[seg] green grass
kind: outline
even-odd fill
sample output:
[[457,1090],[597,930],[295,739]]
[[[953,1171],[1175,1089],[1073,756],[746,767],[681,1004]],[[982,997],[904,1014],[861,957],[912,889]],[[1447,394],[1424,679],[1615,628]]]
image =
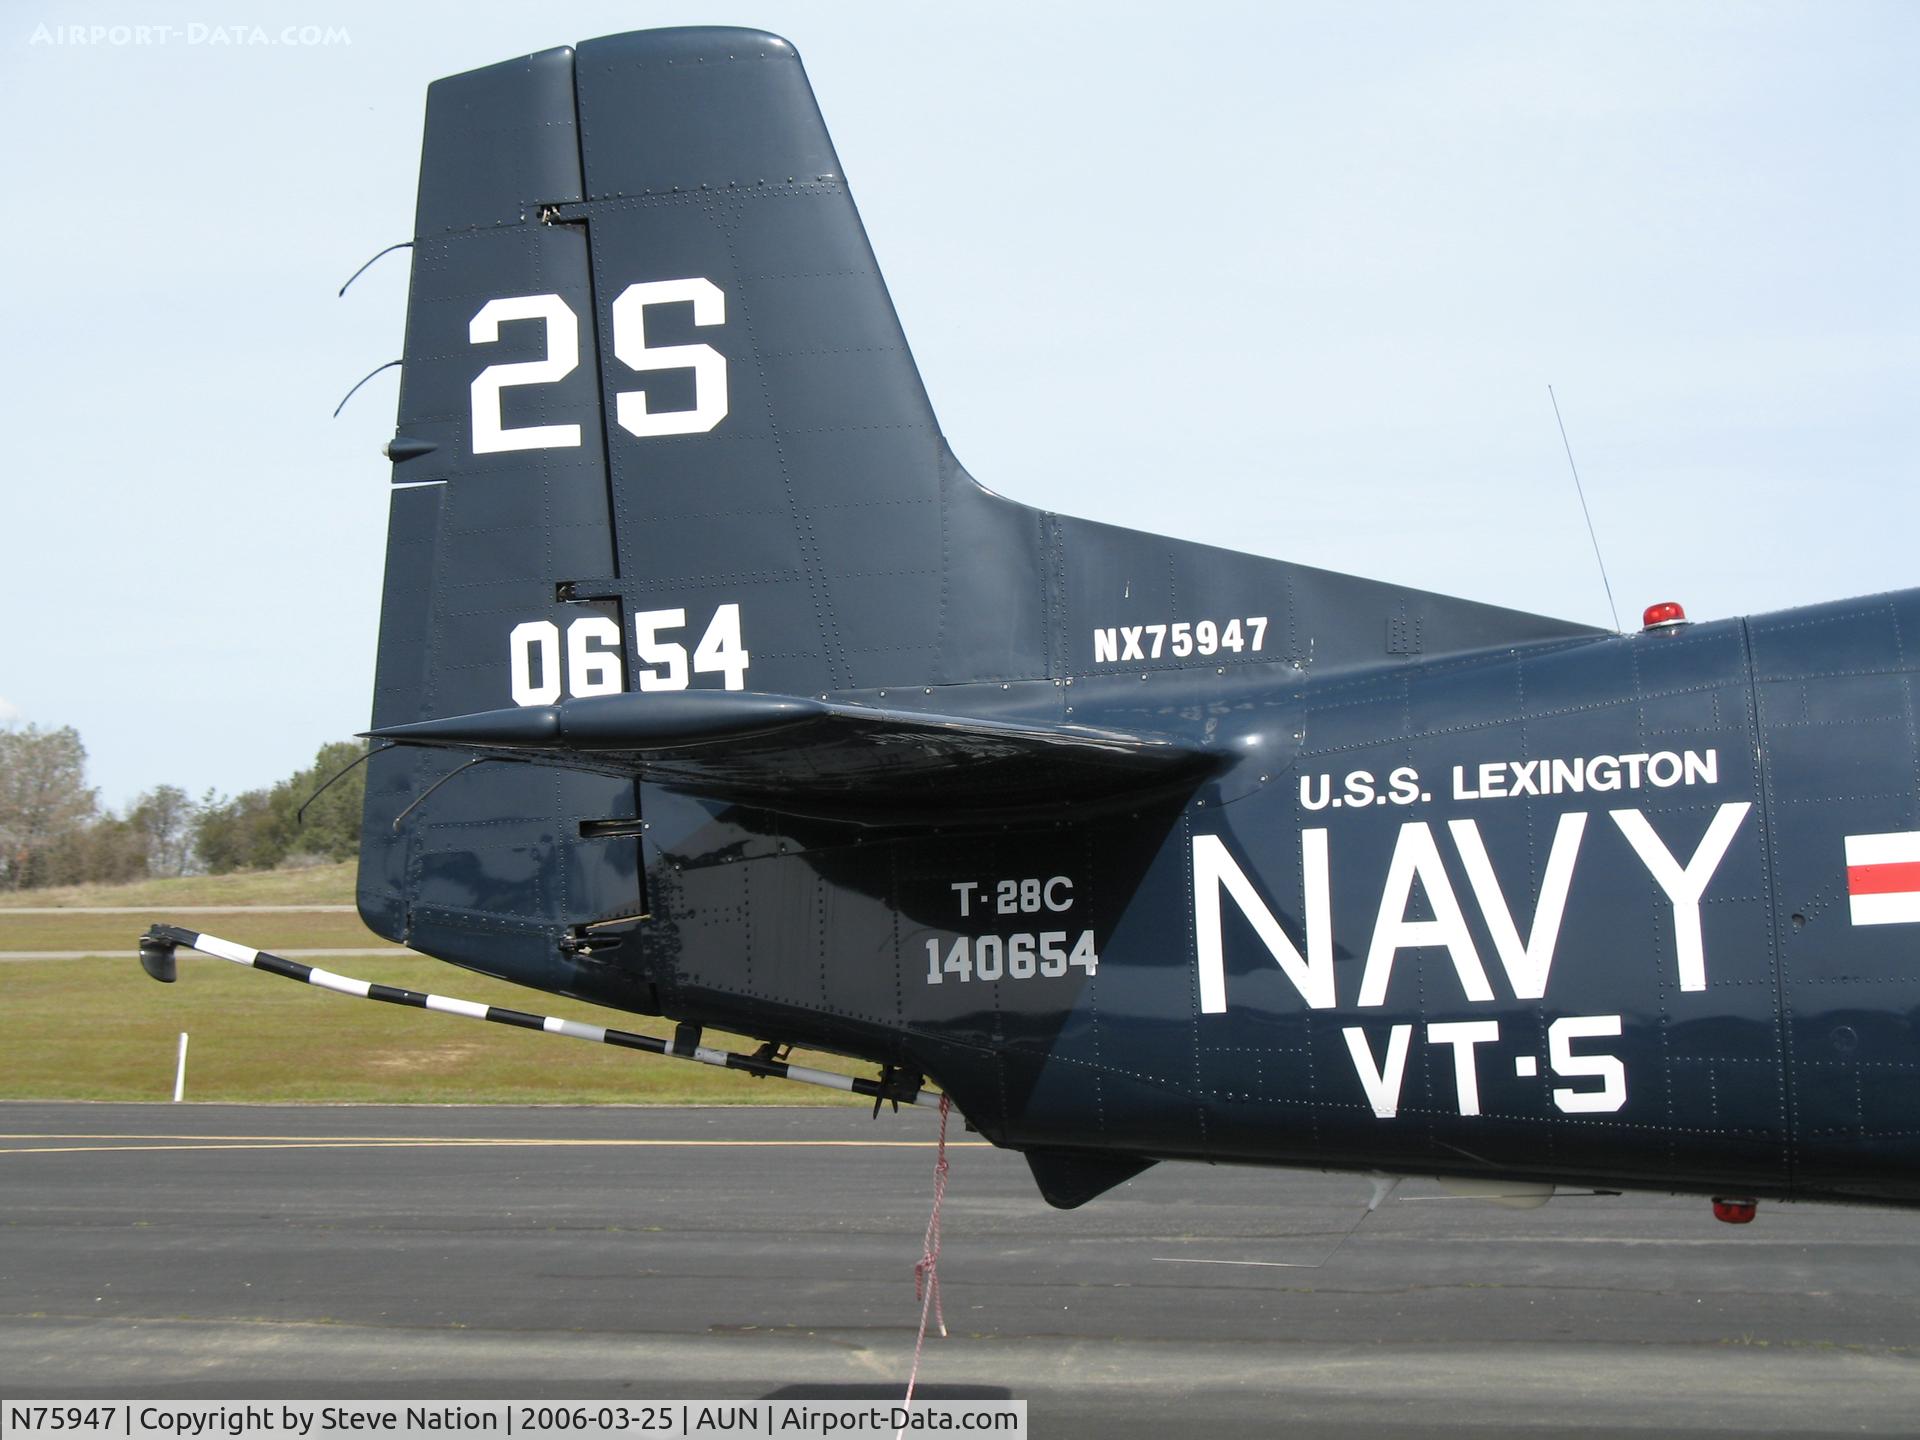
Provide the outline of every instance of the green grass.
[[[170,987],[151,981],[132,958],[0,963],[0,1099],[164,1100],[170,1098],[178,1034],[190,1033],[187,1098],[206,1101],[372,1101],[402,1103],[810,1103],[846,1101],[833,1093],[455,1017],[343,997],[182,951],[179,981]],[[364,978],[665,1036],[671,1029],[663,1022],[556,999],[418,958],[404,956],[337,967]],[[743,1043],[710,1036],[711,1045],[739,1049]]]
[[353,904],[356,869],[354,862],[283,870],[150,880],[124,885],[84,885],[0,893],[0,910],[22,907],[217,905]]
[[[151,907],[151,916],[9,915],[0,905],[0,1099],[167,1100],[171,1095],[178,1034],[189,1032],[188,1100],[437,1103],[863,1103],[837,1093],[414,1009],[381,1005],[329,993],[182,950],[178,984],[158,985],[138,967],[135,940],[148,919],[165,920],[171,906],[257,904],[261,914],[205,917],[207,931],[269,950],[383,945],[351,915],[287,912],[272,905],[338,903],[351,892],[352,866],[238,876],[206,877],[5,897],[17,903]],[[397,951],[393,955],[318,962],[361,978],[662,1036],[671,1033],[669,1023],[568,1001]],[[6,951],[97,949],[101,959],[41,961],[3,959]],[[710,1033],[705,1043],[723,1049],[752,1048],[747,1042]],[[849,1061],[802,1056],[820,1068],[847,1070]]]
[[[144,913],[123,915],[55,914],[51,915],[17,914],[0,908],[0,951],[89,951],[104,957],[135,954],[137,939],[151,921],[168,919],[174,910],[160,903]],[[258,918],[244,915],[180,915],[179,924],[271,949],[284,947],[362,949],[390,943],[369,931],[355,914],[307,914],[263,909]]]

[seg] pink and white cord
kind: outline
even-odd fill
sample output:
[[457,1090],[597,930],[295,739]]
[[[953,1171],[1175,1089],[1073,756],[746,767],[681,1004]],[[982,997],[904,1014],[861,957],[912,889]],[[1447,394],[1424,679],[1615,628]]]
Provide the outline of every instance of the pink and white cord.
[[905,1405],[911,1404],[927,1332],[929,1315],[934,1318],[943,1339],[948,1333],[944,1321],[937,1268],[941,1245],[941,1212],[949,1170],[947,1154],[947,1132],[951,1101],[944,1093],[939,1102],[939,1124],[933,1205],[923,1241],[923,1255],[914,1267],[916,1298],[921,1301],[922,1309],[912,1366],[904,1397]]

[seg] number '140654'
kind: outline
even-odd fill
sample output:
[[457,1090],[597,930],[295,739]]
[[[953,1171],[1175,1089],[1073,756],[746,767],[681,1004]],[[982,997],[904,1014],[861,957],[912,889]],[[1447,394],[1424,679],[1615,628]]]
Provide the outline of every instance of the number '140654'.
[[958,982],[1012,980],[1063,976],[1071,965],[1081,967],[1090,977],[1096,973],[1098,963],[1093,930],[1082,930],[1075,939],[1069,931],[955,937],[950,943],[936,937],[927,939],[929,985],[943,984],[950,976]]

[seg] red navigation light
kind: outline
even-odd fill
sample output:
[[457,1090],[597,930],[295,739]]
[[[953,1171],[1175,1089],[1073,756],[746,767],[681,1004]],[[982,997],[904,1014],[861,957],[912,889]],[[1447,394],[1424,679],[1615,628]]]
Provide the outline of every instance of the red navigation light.
[[1648,629],[1665,628],[1687,623],[1687,619],[1684,609],[1679,602],[1667,601],[1648,606],[1643,613],[1643,628]]
[[1757,1212],[1757,1202],[1752,1199],[1713,1197],[1712,1204],[1714,1217],[1721,1222],[1732,1224],[1747,1224],[1752,1222]]

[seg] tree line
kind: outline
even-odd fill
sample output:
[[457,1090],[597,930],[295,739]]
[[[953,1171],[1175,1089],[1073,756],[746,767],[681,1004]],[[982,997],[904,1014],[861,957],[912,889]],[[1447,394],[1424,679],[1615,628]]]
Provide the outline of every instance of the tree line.
[[117,810],[101,805],[97,791],[87,784],[85,746],[72,726],[46,730],[32,724],[0,729],[0,891],[94,882],[119,883],[145,878],[272,868],[288,864],[344,860],[357,855],[365,770],[353,768],[298,814],[305,801],[365,752],[360,742],[334,742],[321,747],[312,764],[272,786],[225,797],[211,789],[196,800],[180,787],[162,783]]

